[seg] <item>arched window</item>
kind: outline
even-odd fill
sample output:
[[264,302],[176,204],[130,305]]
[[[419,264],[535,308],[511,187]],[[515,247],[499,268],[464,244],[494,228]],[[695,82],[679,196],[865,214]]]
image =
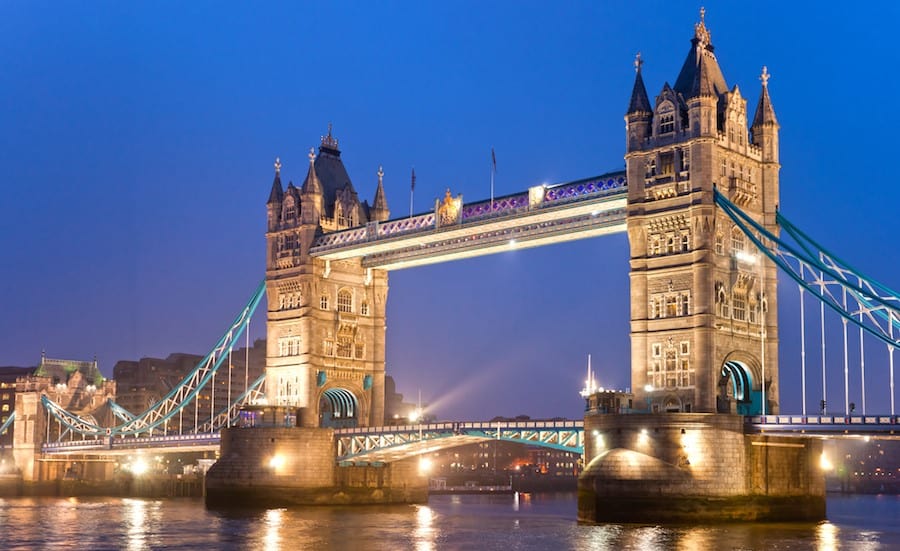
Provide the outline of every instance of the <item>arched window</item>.
[[743,232],[738,228],[736,227],[732,229],[731,243],[732,253],[733,254],[744,251],[745,245],[745,241]]
[[283,214],[283,219],[287,222],[293,221],[296,217],[296,206],[292,198],[288,198],[284,205]]
[[339,312],[348,313],[352,312],[352,294],[348,289],[343,289],[338,293],[337,302],[337,308]]

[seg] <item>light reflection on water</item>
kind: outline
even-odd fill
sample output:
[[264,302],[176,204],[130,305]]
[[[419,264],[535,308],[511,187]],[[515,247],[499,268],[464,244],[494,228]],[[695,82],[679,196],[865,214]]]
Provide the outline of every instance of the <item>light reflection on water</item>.
[[575,522],[575,496],[571,494],[493,496],[434,496],[426,506],[319,507],[259,510],[207,510],[201,501],[189,499],[151,500],[103,498],[20,498],[0,500],[0,550],[48,549],[77,550],[131,549],[263,549],[268,550],[321,549],[349,549],[438,551],[443,549],[500,550],[584,549],[594,551],[628,549],[672,549],[690,551],[708,549],[810,549],[819,550],[900,548],[900,496],[863,496],[828,498],[829,521],[820,523],[780,524],[755,523],[705,526],[580,525]]

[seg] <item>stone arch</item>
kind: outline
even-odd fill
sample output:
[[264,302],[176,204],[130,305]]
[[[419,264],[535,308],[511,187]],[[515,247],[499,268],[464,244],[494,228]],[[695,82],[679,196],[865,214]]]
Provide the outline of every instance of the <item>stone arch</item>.
[[734,413],[744,415],[760,415],[762,407],[761,382],[759,363],[758,359],[743,353],[733,353],[726,357],[721,366],[717,398],[717,411],[721,413]]
[[338,387],[332,387],[325,390],[320,394],[318,399],[319,421],[320,427],[343,428],[359,426],[360,410],[360,404],[355,394],[346,388]]

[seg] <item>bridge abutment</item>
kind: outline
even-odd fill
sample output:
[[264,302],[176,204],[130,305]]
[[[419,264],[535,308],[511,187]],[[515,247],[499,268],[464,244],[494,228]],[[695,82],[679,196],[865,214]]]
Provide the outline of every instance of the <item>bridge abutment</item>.
[[411,460],[362,466],[338,466],[336,462],[334,431],[328,428],[281,427],[223,428],[220,458],[207,474],[205,491],[207,505],[218,507],[281,505],[330,505],[353,504],[422,503],[427,501],[427,477],[419,473],[415,462]]
[[584,522],[804,521],[817,521],[825,518],[825,495],[824,474],[818,465],[822,450],[821,441],[807,438],[774,438],[746,433],[743,415],[674,413],[670,414],[589,414],[585,419],[585,469],[579,480],[578,519]]

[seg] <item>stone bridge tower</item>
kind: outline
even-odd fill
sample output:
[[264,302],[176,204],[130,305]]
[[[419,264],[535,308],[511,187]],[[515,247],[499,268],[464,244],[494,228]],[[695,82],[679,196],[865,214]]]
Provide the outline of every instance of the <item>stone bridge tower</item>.
[[632,382],[637,404],[653,411],[760,413],[765,399],[765,413],[778,412],[777,274],[776,269],[713,202],[715,188],[774,233],[779,190],[778,125],[767,90],[768,72],[763,68],[761,93],[752,122],[748,125],[747,101],[737,86],[729,89],[718,63],[701,11],[689,52],[673,87],[666,83],[651,105],[642,77],[640,53],[635,61],[636,77],[626,119],[628,195],[628,232],[630,247]]
[[290,182],[285,190],[280,179],[281,163],[276,159],[275,177],[267,204],[268,219],[267,234],[267,400],[270,405],[300,408],[300,422],[304,427],[382,425],[384,415],[385,309],[388,287],[386,271],[363,268],[359,259],[330,262],[311,257],[310,249],[317,236],[387,219],[389,215],[382,182],[383,173],[380,168],[373,206],[359,199],[341,159],[341,153],[329,127],[328,135],[323,137],[318,156],[310,149],[308,173],[299,189]]

